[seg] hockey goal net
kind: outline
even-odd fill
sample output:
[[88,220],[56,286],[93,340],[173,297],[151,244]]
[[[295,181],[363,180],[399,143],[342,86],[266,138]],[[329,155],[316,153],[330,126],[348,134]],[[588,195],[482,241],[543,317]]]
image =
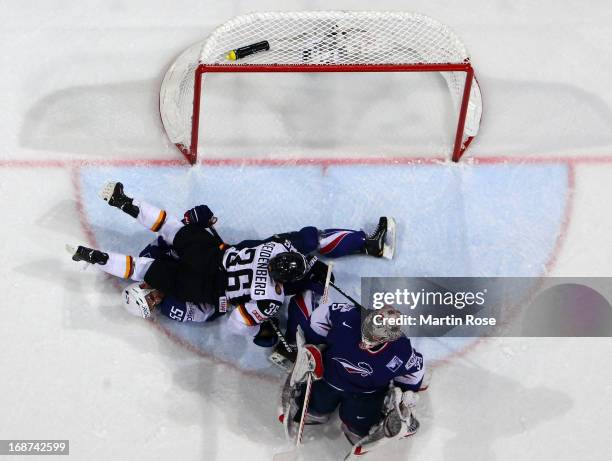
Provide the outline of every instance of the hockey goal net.
[[[160,110],[163,124],[169,138],[193,164],[197,161],[201,111],[203,107],[205,76],[215,73],[397,73],[412,72],[439,73],[444,79],[448,88],[456,117],[456,127],[450,152],[439,152],[457,162],[478,132],[482,109],[481,95],[468,54],[462,42],[447,26],[422,14],[395,12],[360,12],[326,11],[322,12],[278,12],[256,13],[237,17],[220,26],[204,41],[193,45],[180,55],[165,74],[160,93]],[[254,45],[262,50],[237,58],[229,52]]]

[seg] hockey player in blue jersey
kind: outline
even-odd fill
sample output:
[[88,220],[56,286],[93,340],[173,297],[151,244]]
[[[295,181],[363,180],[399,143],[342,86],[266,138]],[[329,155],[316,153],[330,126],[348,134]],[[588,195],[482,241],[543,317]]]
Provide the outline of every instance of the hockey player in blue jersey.
[[[298,383],[305,381],[307,374],[312,372],[315,379],[307,408],[306,424],[320,424],[326,422],[331,414],[338,408],[344,434],[353,445],[353,453],[357,455],[375,449],[377,445],[414,434],[419,426],[412,412],[417,399],[415,393],[422,390],[425,367],[423,356],[413,348],[410,341],[390,319],[399,316],[399,312],[389,307],[377,310],[363,312],[360,308],[348,303],[330,303],[318,305],[319,296],[310,292],[292,298],[289,315],[295,315],[296,323],[302,329],[305,343],[300,347],[291,379]],[[302,402],[298,399],[288,417],[299,417]],[[292,332],[288,332],[288,340],[292,340]]]

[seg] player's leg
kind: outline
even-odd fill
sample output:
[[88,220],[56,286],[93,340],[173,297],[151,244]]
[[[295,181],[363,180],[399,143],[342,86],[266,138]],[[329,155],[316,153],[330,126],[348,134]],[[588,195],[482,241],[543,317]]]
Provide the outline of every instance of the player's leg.
[[127,255],[103,251],[80,246],[76,248],[69,247],[69,251],[73,254],[72,259],[76,261],[84,261],[109,274],[121,278],[145,282],[152,287],[181,300],[199,303],[204,302],[216,306],[218,305],[220,297],[223,292],[222,285],[224,274],[213,266],[209,272],[204,272],[194,269],[182,261],[166,257],[155,259],[144,257],[134,257]]
[[[342,392],[331,387],[324,379],[313,381],[310,399],[308,405],[305,424],[309,425],[326,423],[330,416],[338,406],[342,399]],[[298,410],[294,417],[294,421],[299,421],[304,398],[304,392],[300,392],[300,396],[297,400]]]
[[124,193],[123,184],[120,182],[107,182],[100,192],[100,197],[104,200],[111,206],[118,208],[134,218],[142,225],[146,228],[161,235],[168,244],[172,244],[176,233],[185,225],[176,217],[168,214],[166,211],[144,201],[135,199],[128,196]]
[[317,252],[326,256],[333,257],[339,257],[354,254],[364,253],[367,236],[365,232],[361,231],[346,229],[329,229],[321,230],[312,226],[308,226],[296,231],[278,234],[272,238],[281,238],[289,240],[294,247],[301,253],[306,254]]
[[376,229],[370,234],[367,234],[363,231],[359,231],[347,229],[327,229],[320,231],[318,251],[322,255],[330,257],[340,257],[355,254],[364,254],[377,257],[389,257],[388,253],[392,250],[394,245],[395,223],[393,218],[381,217]]
[[379,423],[383,416],[383,407],[386,391],[369,394],[344,394],[339,409],[339,416],[342,422],[342,428],[348,440],[354,444],[369,433],[370,428]]
[[322,255],[333,258],[356,254],[365,254],[377,257],[392,257],[393,253],[395,237],[395,221],[391,218],[381,217],[377,227],[370,235],[361,230],[343,229],[327,229],[321,230],[311,226],[305,227],[298,231],[279,234],[275,237],[287,238],[297,250],[305,254],[317,251]]
[[72,259],[75,261],[84,261],[109,274],[120,278],[129,279],[140,282],[145,280],[145,275],[155,260],[151,258],[143,257],[134,257],[122,254],[110,252],[106,252],[82,246],[78,246],[76,249],[70,248],[70,250],[73,254]]
[[391,387],[386,394],[381,410],[382,416],[378,422],[368,430],[368,434],[357,441],[357,434],[348,427],[343,424],[343,429],[348,439],[354,445],[345,459],[353,459],[357,456],[376,451],[391,441],[412,436],[418,431],[420,424],[413,412],[418,399],[416,393],[411,391],[402,392],[401,388],[395,387]]

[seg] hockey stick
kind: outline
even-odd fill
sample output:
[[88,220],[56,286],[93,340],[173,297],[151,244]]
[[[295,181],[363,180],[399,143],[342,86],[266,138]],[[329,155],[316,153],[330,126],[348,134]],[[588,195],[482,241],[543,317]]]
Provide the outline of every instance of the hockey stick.
[[[299,451],[302,441],[306,416],[312,390],[312,373],[309,373],[307,379],[300,421],[295,441],[295,445],[291,450],[275,454],[273,457],[273,461],[297,461],[299,458]],[[284,420],[284,424],[290,422]],[[285,417],[289,417],[291,415],[285,415]]]
[[293,352],[293,347],[289,345],[284,335],[280,330],[280,329],[274,322],[270,321],[269,322],[272,326],[273,329],[277,335],[279,339],[288,352]]
[[302,411],[296,439],[296,447],[300,446],[302,441],[305,422],[308,407],[311,394],[312,378],[313,375],[311,371],[308,374],[305,393],[304,397],[304,401],[302,407]]
[[219,244],[225,244],[225,243],[218,233],[214,226],[216,223],[218,219],[217,218],[213,216],[213,218],[211,218],[211,223],[208,227],[215,238],[218,240]]
[[328,303],[329,299],[329,286],[331,283],[331,279],[333,267],[334,262],[329,262],[324,287],[323,294],[321,299],[321,303],[325,304]]
[[[273,456],[273,461],[295,461],[299,459],[299,450],[302,441],[306,416],[312,390],[312,385],[313,377],[312,372],[308,372],[306,384],[304,392],[304,398],[301,411],[301,415],[299,425],[295,437],[295,442],[293,448],[288,451],[277,453]],[[294,419],[291,410],[291,405],[283,405],[283,423],[286,435],[289,437],[292,432],[289,427]],[[304,345],[305,341],[301,327],[297,326],[296,339],[298,349]],[[282,392],[289,392],[289,389],[285,389],[285,386],[291,385],[292,375],[290,375],[284,387]],[[295,373],[295,367],[292,373]],[[292,385],[296,386],[297,382]]]
[[332,282],[330,280],[329,285],[330,285],[338,292],[351,302],[357,307],[362,308],[360,309],[365,309],[362,305],[350,296],[347,294]]
[[224,243],[220,236],[212,224],[209,228],[214,237],[217,238],[220,243]]

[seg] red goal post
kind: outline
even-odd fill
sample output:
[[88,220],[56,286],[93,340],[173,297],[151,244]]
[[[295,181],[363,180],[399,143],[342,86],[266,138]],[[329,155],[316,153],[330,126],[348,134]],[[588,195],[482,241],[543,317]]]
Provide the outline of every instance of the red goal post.
[[[323,11],[325,12],[288,12],[256,13],[237,17],[217,28],[208,39],[191,47],[181,54],[167,72],[160,91],[160,111],[163,123],[169,138],[193,164],[197,161],[202,90],[203,79],[207,73],[287,73],[438,72],[444,77],[456,107],[457,123],[452,152],[448,153],[452,161],[458,161],[478,132],[482,110],[480,90],[467,51],[456,35],[446,26],[428,17],[416,13]],[[266,50],[232,61],[227,56],[230,51],[262,41],[269,42]]]

